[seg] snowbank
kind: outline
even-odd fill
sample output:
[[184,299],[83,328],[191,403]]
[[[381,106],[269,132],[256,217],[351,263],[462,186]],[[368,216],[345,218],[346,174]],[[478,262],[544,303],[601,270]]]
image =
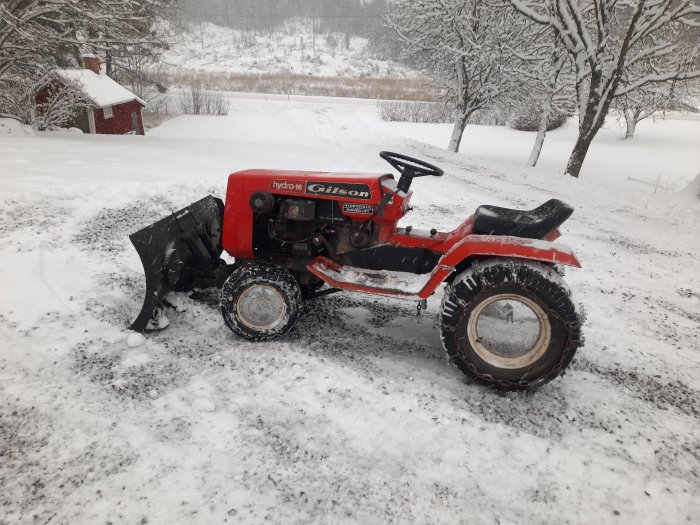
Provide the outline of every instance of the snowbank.
[[4,118],[0,117],[0,135],[33,135],[33,131],[31,127],[24,124],[14,119],[10,118]]

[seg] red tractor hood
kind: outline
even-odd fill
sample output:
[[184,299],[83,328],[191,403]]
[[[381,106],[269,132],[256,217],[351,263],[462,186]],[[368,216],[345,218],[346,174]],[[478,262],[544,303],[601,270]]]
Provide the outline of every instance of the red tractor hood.
[[385,174],[345,173],[304,171],[264,170],[247,170],[229,174],[229,188],[245,188],[257,190],[266,190],[272,193],[314,198],[342,200],[376,204],[380,200],[382,195],[380,189],[381,180],[389,178],[393,179],[393,175]]

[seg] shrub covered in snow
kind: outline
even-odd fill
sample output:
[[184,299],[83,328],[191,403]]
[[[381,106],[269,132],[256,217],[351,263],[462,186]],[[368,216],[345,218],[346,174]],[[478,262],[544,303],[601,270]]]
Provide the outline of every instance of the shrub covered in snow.
[[[520,110],[515,112],[510,120],[509,125],[512,129],[523,131],[538,131],[541,117],[541,109],[536,105],[526,105]],[[559,128],[568,120],[569,116],[560,112],[552,112],[548,120],[547,131]]]
[[343,97],[388,100],[431,100],[440,94],[426,82],[414,79],[366,77],[350,77],[353,71],[349,68],[334,76],[323,76],[289,73],[239,73],[235,72],[192,70],[162,71],[158,73],[158,80],[168,86],[188,88],[191,84],[200,81],[209,89],[236,92],[294,95]]
[[[426,102],[391,100],[379,100],[381,118],[386,121],[392,121],[422,123],[453,123],[456,113],[456,108],[449,102]],[[501,126],[507,123],[512,112],[509,107],[501,107],[494,105],[494,107],[477,111],[470,117],[469,124],[476,125],[494,125]]]
[[225,116],[228,112],[229,103],[222,93],[214,90],[208,89],[200,82],[194,81],[188,89],[184,90],[180,97],[179,103],[181,111],[186,114]]
[[378,102],[382,120],[389,121],[411,122],[418,123],[451,123],[454,119],[454,108],[449,104],[441,102],[426,102],[404,101],[382,100]]

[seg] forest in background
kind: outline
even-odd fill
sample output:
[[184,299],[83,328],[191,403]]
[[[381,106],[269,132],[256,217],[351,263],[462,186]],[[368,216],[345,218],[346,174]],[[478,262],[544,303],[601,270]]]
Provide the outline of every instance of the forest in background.
[[219,25],[260,34],[270,34],[291,19],[300,18],[312,20],[312,29],[317,33],[346,33],[350,36],[359,36],[372,39],[380,43],[389,32],[382,21],[388,5],[387,0],[374,0],[370,1],[352,0],[183,0],[178,11],[178,20],[183,23],[192,23],[209,22]]

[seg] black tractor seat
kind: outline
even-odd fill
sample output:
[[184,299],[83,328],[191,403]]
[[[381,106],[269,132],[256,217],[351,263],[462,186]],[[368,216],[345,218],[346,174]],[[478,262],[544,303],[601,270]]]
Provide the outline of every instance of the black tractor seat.
[[571,206],[557,199],[552,199],[532,210],[518,210],[488,205],[479,206],[475,213],[472,227],[475,234],[482,234],[519,237],[535,239],[541,239],[545,237],[569,218],[574,210]]

